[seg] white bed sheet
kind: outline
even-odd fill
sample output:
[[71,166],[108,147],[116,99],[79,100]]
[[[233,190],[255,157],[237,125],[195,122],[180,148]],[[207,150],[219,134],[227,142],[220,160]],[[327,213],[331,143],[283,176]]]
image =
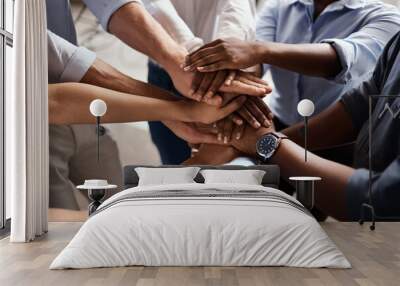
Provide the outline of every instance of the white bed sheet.
[[114,195],[100,206],[100,212],[88,219],[73,239],[52,263],[49,269],[108,267],[135,265],[156,266],[280,266],[350,268],[350,264],[312,216],[288,204],[254,198],[237,198],[233,197],[221,198],[156,198],[118,202],[113,204],[119,198],[136,192],[177,190],[202,191],[209,189],[224,191],[260,190],[279,195],[299,204],[295,199],[278,190],[255,185],[193,184],[135,187]]

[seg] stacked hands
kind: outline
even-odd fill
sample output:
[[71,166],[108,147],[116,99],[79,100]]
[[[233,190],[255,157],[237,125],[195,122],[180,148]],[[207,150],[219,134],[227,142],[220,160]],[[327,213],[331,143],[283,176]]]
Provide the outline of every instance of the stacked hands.
[[[240,48],[235,52],[230,52],[231,44],[240,43],[240,41],[232,40],[228,42],[223,40],[217,40],[202,47],[185,57],[180,65],[180,69],[172,71],[172,78],[180,81],[174,80],[175,87],[186,97],[199,103],[209,105],[203,109],[193,108],[193,110],[202,110],[200,123],[187,123],[172,121],[163,122],[180,137],[193,144],[203,143],[218,144],[228,144],[233,139],[239,140],[243,136],[247,124],[256,129],[262,127],[269,128],[272,124],[273,114],[262,99],[272,91],[268,83],[262,80],[251,73],[239,70],[255,65],[247,50],[246,54],[249,59],[238,59],[233,53],[242,54]],[[217,122],[212,121],[225,111],[235,109],[232,113]],[[193,112],[193,118],[198,117]]]

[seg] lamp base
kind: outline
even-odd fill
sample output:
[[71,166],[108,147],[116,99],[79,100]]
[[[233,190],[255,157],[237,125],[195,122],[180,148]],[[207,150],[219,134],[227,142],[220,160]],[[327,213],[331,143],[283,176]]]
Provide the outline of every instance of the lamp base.
[[89,204],[88,208],[89,216],[97,210],[97,209],[101,204],[101,200],[104,198],[105,194],[105,189],[98,189],[92,190],[94,189],[88,189],[88,197],[93,201]]
[[313,209],[315,201],[315,185],[316,181],[320,181],[322,179],[318,177],[289,177],[290,180],[295,182],[296,186],[296,197],[298,201],[302,203],[304,207],[305,207],[309,210]]

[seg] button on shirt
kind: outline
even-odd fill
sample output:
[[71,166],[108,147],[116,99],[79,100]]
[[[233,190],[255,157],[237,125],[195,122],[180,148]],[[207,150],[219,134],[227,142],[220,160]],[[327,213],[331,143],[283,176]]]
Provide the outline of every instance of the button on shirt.
[[373,194],[372,199],[377,215],[387,217],[400,216],[400,32],[388,44],[379,60],[372,77],[357,88],[345,94],[341,100],[352,119],[355,130],[359,132],[355,150],[354,166],[356,170],[349,180],[346,191],[349,214],[353,220],[357,220],[360,215],[361,204],[368,201],[369,171],[369,149],[369,100],[371,95],[398,96],[394,97],[372,98],[372,114],[371,118],[372,128],[372,168],[373,172],[372,187]]
[[343,69],[335,78],[327,79],[307,76],[281,69],[276,67],[265,65],[263,69],[270,70],[276,88],[270,96],[270,108],[279,119],[286,124],[293,124],[301,120],[296,110],[298,102],[305,98],[311,99],[315,104],[317,114],[325,109],[340,98],[345,92],[356,86],[369,77],[385,45],[394,34],[400,30],[400,15],[395,7],[373,0],[344,0],[332,2],[314,21],[314,0],[268,0],[258,16],[257,23],[257,39],[261,41],[268,41],[291,44],[310,43],[331,43],[336,50]]

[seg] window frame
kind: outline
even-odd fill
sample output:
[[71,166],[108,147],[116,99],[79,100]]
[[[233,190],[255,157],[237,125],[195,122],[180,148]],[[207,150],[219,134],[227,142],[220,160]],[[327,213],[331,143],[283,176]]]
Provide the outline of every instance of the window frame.
[[[0,28],[0,119],[1,117],[0,125],[0,237],[9,232],[10,224],[10,220],[6,216],[6,204],[5,173],[5,106],[6,80],[5,81],[6,73],[6,60],[7,56],[6,51],[8,46],[12,48],[13,46],[13,34],[6,30],[6,0],[0,0],[0,11],[1,15]],[[15,0],[11,0],[13,7],[12,11],[14,12]]]

